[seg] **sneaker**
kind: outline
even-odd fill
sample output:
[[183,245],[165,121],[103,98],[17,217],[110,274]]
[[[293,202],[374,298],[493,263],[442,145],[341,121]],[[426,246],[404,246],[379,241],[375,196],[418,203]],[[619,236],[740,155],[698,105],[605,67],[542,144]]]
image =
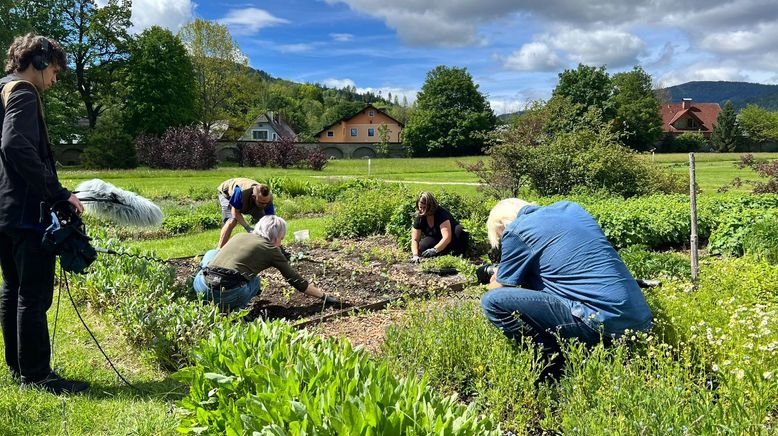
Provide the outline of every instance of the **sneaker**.
[[74,380],[68,380],[61,377],[56,372],[52,371],[44,378],[40,380],[32,382],[24,382],[23,385],[47,391],[57,395],[78,393],[87,390],[90,385],[86,382]]

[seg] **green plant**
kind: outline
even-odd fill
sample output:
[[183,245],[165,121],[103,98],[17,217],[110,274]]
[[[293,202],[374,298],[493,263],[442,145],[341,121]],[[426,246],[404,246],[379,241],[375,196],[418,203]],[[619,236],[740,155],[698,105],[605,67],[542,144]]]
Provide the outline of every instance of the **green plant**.
[[407,312],[407,316],[400,324],[390,327],[382,348],[384,359],[397,373],[412,376],[423,373],[432,385],[445,391],[458,392],[471,399],[478,409],[491,414],[513,429],[531,429],[541,409],[538,390],[534,383],[542,368],[538,353],[527,343],[518,346],[492,327],[473,302],[439,306],[434,303],[411,306]]
[[750,227],[750,231],[745,235],[742,241],[743,251],[745,255],[751,255],[756,258],[764,260],[772,264],[778,264],[778,215],[773,214],[756,223]]
[[627,266],[633,276],[637,279],[672,278],[675,279],[689,279],[691,275],[690,259],[685,255],[674,253],[649,251],[645,246],[639,245],[635,245],[620,250],[619,254]]
[[214,331],[209,340],[195,351],[195,366],[180,371],[174,377],[191,386],[189,395],[179,403],[185,414],[179,430],[189,433],[228,434],[406,434],[499,434],[490,420],[478,416],[473,406],[467,407],[457,403],[456,396],[443,397],[432,392],[423,378],[420,382],[415,377],[399,378],[392,375],[386,366],[372,362],[363,351],[352,349],[348,341],[321,338],[305,331],[299,332],[283,322],[257,322],[246,325],[233,325]]
[[385,233],[389,221],[398,203],[408,200],[408,192],[404,187],[386,186],[368,191],[353,190],[342,196],[334,207],[334,214],[325,227],[327,238],[342,237],[353,238]]

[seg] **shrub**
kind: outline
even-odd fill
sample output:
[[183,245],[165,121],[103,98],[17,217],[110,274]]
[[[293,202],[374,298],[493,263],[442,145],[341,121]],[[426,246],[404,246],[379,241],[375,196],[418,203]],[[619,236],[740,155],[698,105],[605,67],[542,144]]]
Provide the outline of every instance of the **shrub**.
[[162,137],[143,135],[137,139],[137,146],[139,159],[142,163],[154,168],[177,169],[208,169],[216,166],[216,142],[209,135],[194,127],[175,127],[167,130]]
[[263,167],[267,166],[285,168],[293,167],[308,168],[315,170],[322,170],[328,161],[327,157],[322,151],[317,148],[310,149],[297,144],[291,139],[283,138],[276,141],[270,142],[259,142],[243,145],[240,148],[242,166],[256,166]]
[[682,153],[702,151],[706,151],[711,147],[701,132],[685,132],[672,138],[670,149],[665,151],[678,153]]
[[274,200],[277,215],[282,216],[286,219],[294,218],[308,214],[315,214],[325,212],[327,205],[326,200],[319,198],[308,196],[299,196],[291,199],[287,198],[278,200]]
[[778,160],[766,161],[762,161],[756,160],[752,154],[748,154],[741,156],[740,168],[749,167],[756,171],[760,176],[768,178],[767,183],[759,182],[754,182],[754,193],[758,193],[762,194],[767,193],[771,193],[778,194]]
[[474,408],[460,405],[454,396],[442,397],[432,392],[424,379],[417,381],[415,377],[397,378],[390,373],[385,365],[375,364],[362,350],[353,350],[347,340],[324,339],[304,331],[300,332],[282,322],[258,322],[247,325],[236,325],[215,330],[208,341],[195,351],[195,366],[181,371],[174,377],[191,386],[189,395],[179,402],[186,414],[179,429],[186,432],[221,434],[400,434],[499,435],[490,420],[479,418]]
[[[751,248],[760,251],[759,247],[768,247],[775,244],[776,236],[775,230],[768,227],[778,220],[778,210],[766,210],[759,208],[733,208],[732,210],[722,213],[718,220],[718,225],[711,234],[708,246],[711,253],[738,256],[743,255],[745,251],[745,242],[748,241]],[[761,229],[758,233],[754,232],[757,227]]]
[[755,258],[763,260],[773,264],[778,264],[778,215],[774,214],[771,216],[767,217],[753,225],[750,230],[745,236],[742,243],[744,254],[753,256]]
[[408,376],[424,375],[432,386],[445,391],[458,392],[472,400],[479,410],[485,411],[514,429],[531,429],[540,410],[539,393],[534,384],[542,369],[539,356],[530,345],[517,346],[491,325],[480,312],[478,305],[472,302],[441,306],[416,306],[409,309],[406,319],[399,324],[390,327],[382,347],[384,361],[397,373]]
[[325,233],[327,238],[343,237],[348,238],[363,237],[378,234],[384,234],[397,205],[409,200],[409,192],[403,187],[386,185],[379,189],[366,190],[354,189],[346,191],[336,204],[334,208],[332,217],[325,226]]
[[124,127],[117,116],[112,113],[108,113],[102,117],[96,127],[87,134],[86,141],[86,147],[81,156],[82,167],[93,169],[120,169],[135,168],[138,163],[135,146],[130,135],[126,133]]

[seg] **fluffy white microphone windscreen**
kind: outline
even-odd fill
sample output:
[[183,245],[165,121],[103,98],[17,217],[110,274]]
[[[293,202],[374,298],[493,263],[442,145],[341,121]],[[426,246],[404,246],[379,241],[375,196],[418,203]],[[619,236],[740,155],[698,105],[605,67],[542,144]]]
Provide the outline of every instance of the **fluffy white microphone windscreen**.
[[115,223],[134,226],[160,226],[164,217],[160,208],[151,201],[139,195],[116,187],[99,179],[93,179],[80,183],[74,192],[84,205],[86,212]]

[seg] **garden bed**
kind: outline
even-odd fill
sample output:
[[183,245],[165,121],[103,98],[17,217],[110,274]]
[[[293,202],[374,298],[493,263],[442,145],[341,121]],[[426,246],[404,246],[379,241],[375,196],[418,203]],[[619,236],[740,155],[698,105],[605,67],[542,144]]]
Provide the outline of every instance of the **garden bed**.
[[[251,316],[269,319],[279,319],[313,321],[345,314],[354,309],[371,310],[383,308],[387,303],[406,296],[414,297],[459,292],[464,288],[466,278],[458,274],[443,277],[435,274],[422,272],[420,266],[408,263],[406,255],[399,251],[391,238],[377,237],[356,241],[337,241],[330,243],[290,244],[286,248],[292,255],[293,266],[304,278],[310,281],[327,293],[337,296],[344,304],[338,307],[325,307],[319,300],[298,292],[290,286],[276,269],[271,268],[261,273],[263,291],[252,302],[249,307]],[[184,259],[174,259],[168,262],[176,269],[176,283],[186,283],[197,271],[197,258]]]

